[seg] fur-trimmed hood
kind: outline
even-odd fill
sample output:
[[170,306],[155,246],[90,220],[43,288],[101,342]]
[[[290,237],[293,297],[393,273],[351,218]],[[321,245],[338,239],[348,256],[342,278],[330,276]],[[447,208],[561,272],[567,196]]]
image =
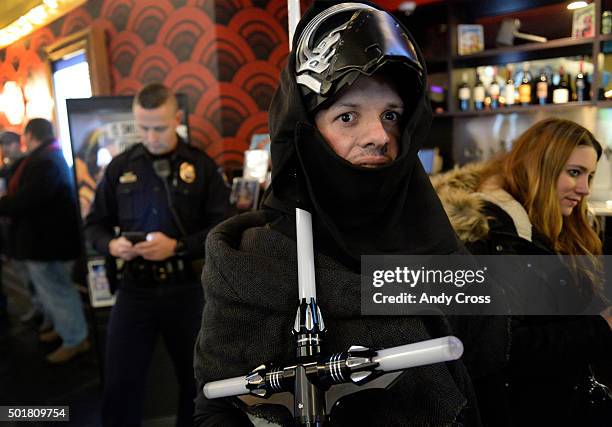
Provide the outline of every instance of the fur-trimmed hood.
[[504,190],[494,185],[487,185],[484,190],[477,191],[487,164],[483,163],[473,163],[436,176],[431,177],[432,183],[440,198],[453,227],[461,240],[467,243],[485,239],[490,230],[489,217],[485,214],[484,207],[487,202],[497,205],[509,215],[513,222],[518,236],[532,242],[532,225],[523,206]]

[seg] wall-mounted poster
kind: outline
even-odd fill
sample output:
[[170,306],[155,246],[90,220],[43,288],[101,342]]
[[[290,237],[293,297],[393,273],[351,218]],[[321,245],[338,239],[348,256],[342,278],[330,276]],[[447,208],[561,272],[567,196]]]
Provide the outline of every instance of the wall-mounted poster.
[[595,37],[595,3],[592,3],[587,6],[577,9],[573,11],[572,37],[578,38]]
[[458,55],[469,55],[484,50],[484,31],[482,25],[458,25],[457,28],[458,33],[457,36]]
[[239,211],[253,210],[257,208],[260,186],[259,180],[250,178],[237,177],[233,179],[231,195],[230,196],[230,201]]
[[91,306],[95,308],[112,306],[115,302],[115,297],[111,291],[105,267],[105,259],[101,257],[93,257],[87,261],[87,278],[89,294]]

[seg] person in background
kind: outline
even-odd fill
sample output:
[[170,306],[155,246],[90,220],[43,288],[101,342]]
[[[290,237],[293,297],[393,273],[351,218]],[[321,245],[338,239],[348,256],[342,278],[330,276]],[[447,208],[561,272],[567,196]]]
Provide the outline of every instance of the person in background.
[[[198,382],[195,419],[198,426],[239,426],[262,422],[261,418],[283,425],[292,424],[291,416],[268,406],[249,407],[237,398],[206,399],[201,390],[206,382],[244,375],[264,362],[290,363],[295,350],[291,335],[298,299],[295,207],[308,205],[311,212],[317,281],[317,297],[326,325],[325,350],[337,353],[357,344],[372,348],[390,347],[452,334],[451,327],[443,316],[362,316],[360,294],[361,254],[450,254],[462,251],[441,205],[416,155],[428,132],[431,116],[430,104],[426,94],[427,81],[423,59],[407,29],[390,14],[369,3],[339,3],[316,1],[299,23],[290,56],[270,108],[272,185],[264,197],[262,210],[237,216],[217,226],[207,239],[207,256],[202,278],[205,296],[202,324],[196,347],[195,371]],[[480,425],[470,381],[461,362],[409,368],[390,390],[369,390],[343,398],[331,414],[332,425],[425,425],[429,426]]]
[[[35,290],[30,279],[29,279],[25,265],[21,262],[14,259],[12,255],[14,244],[11,232],[11,221],[10,217],[0,217],[0,232],[1,236],[0,251],[3,256],[2,263],[9,260],[13,269],[26,285],[30,292],[31,296],[31,308],[19,317],[22,322],[28,322],[34,319],[43,319],[38,332],[45,332],[50,330],[53,326],[49,315],[43,313],[43,308],[39,300],[36,296]],[[3,165],[0,169],[0,195],[6,194],[6,185],[13,173],[24,156],[21,144],[21,136],[15,132],[7,131],[0,134],[0,140],[2,151],[2,159]],[[0,307],[3,305],[0,300]]]
[[[96,250],[123,262],[116,294],[116,302],[112,309],[108,327],[105,363],[105,386],[102,411],[103,426],[136,426],[141,425],[144,393],[148,370],[158,338],[162,336],[174,366],[179,385],[177,426],[192,426],[193,402],[196,392],[193,370],[193,349],[201,318],[203,301],[200,279],[205,238],[212,227],[225,218],[229,210],[229,191],[213,160],[203,152],[181,139],[175,131],[181,120],[181,114],[174,94],[165,85],[154,83],[144,87],[134,98],[133,111],[136,127],[143,140],[114,158],[105,171],[86,219],[86,232],[88,239]],[[120,233],[114,234],[117,226]]]
[[[568,262],[558,261],[561,275],[544,275],[534,272],[524,284],[526,289],[514,289],[518,295],[538,287],[549,291],[540,300],[554,300],[553,290],[557,284],[569,283],[570,300],[580,305],[594,298],[604,308],[607,304],[598,274],[602,244],[588,215],[586,199],[602,148],[591,132],[576,123],[566,120],[551,118],[536,123],[516,140],[511,151],[502,157],[484,164],[472,164],[433,178],[433,183],[458,234],[473,254],[526,255],[584,255]],[[607,425],[612,419],[612,400],[603,386],[597,384],[592,376],[591,365],[598,362],[609,363],[612,358],[612,314],[609,310],[593,316],[514,316],[510,318],[511,332],[508,363],[504,368],[475,383],[484,424],[494,426],[568,425],[595,426]]]
[[0,132],[0,145],[2,152],[2,175],[4,178],[4,173],[9,169],[4,169],[14,165],[24,154],[21,147],[21,136],[15,132],[9,131]]
[[[19,158],[23,156],[20,142],[21,138],[19,134],[10,131],[0,132],[0,145],[2,160],[0,170],[0,197],[6,193],[6,186],[12,170]],[[0,232],[1,236],[0,245],[0,253],[6,256],[9,244],[8,235],[10,223],[10,218],[0,218]],[[3,291],[2,269],[4,260],[0,258],[0,320],[6,320],[8,316],[7,298]]]
[[71,279],[71,273],[74,262],[81,252],[74,181],[55,136],[52,124],[47,119],[35,118],[26,123],[24,138],[29,151],[14,170],[8,183],[6,195],[0,198],[0,214],[11,218],[11,229],[14,245],[14,259],[23,260],[38,297],[45,311],[51,318],[54,329],[40,335],[41,341],[49,342],[59,339],[63,340],[61,346],[47,356],[47,360],[52,363],[65,363],[91,347],[87,338],[88,332],[80,296]]

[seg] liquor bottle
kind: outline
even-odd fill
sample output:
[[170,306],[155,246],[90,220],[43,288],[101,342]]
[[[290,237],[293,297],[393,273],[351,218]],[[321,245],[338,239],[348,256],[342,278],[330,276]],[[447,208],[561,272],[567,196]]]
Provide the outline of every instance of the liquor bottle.
[[495,109],[499,108],[500,87],[497,78],[497,67],[493,67],[493,76],[492,81],[489,87],[489,93],[491,101],[490,104],[491,109]]
[[587,79],[588,75],[585,75],[583,70],[584,66],[583,63],[583,59],[580,59],[579,72],[576,77],[575,82],[575,90],[574,99],[579,102],[586,101],[590,99],[589,92],[589,87]]
[[523,66],[523,74],[519,88],[519,102],[525,106],[530,104],[532,99],[532,82],[533,78],[529,70],[529,63],[524,61]]
[[575,97],[573,85],[573,80],[571,74],[566,72],[566,76],[565,81],[566,79],[565,87],[567,87],[568,91],[568,102],[572,101]]
[[546,75],[544,68],[542,68],[536,85],[536,97],[539,105],[545,105],[548,101],[549,85],[549,81]]
[[515,89],[513,77],[513,70],[511,65],[507,65],[506,72],[507,78],[506,85],[504,88],[504,94],[505,104],[508,108],[514,106],[515,102]]
[[485,88],[482,82],[478,73],[475,74],[477,78],[475,88],[474,86],[473,92],[474,108],[477,110],[484,110],[484,103],[486,94],[485,92]]
[[588,72],[585,71],[584,73],[585,91],[585,100],[587,100],[587,101],[591,99],[591,82],[589,78]]
[[566,74],[565,76],[564,66],[560,66],[559,71],[559,82],[557,86],[553,92],[553,103],[556,104],[567,103],[569,100],[569,87]]
[[462,82],[458,89],[459,110],[463,111],[468,111],[470,107],[471,90],[467,82],[467,73],[462,73]]

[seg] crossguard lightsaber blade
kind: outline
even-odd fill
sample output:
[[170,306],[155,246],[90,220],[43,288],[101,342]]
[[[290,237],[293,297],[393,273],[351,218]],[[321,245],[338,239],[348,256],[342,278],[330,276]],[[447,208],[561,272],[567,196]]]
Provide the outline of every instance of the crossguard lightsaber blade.
[[[338,398],[366,388],[386,388],[396,381],[403,369],[459,359],[463,353],[463,344],[457,337],[450,336],[379,350],[354,345],[346,351],[325,357],[321,354],[324,335],[326,330],[321,313],[316,303],[316,293],[311,214],[297,207],[296,214],[299,303],[292,332],[296,341],[296,363],[285,367],[272,364],[262,364],[246,375],[207,383],[202,390],[206,398],[211,399],[224,397],[249,395],[254,398],[271,400],[275,395],[293,393],[293,405],[283,402],[293,413],[297,426],[322,426],[327,420],[328,410]],[[388,377],[383,381],[378,381],[382,375]],[[265,400],[258,401],[254,403],[265,403]]]
[[409,368],[460,359],[463,352],[462,342],[454,336],[443,337],[375,351],[365,347],[353,346],[347,352],[337,353],[322,360],[279,368],[272,365],[261,365],[247,375],[208,383],[204,387],[204,394],[209,399],[249,394],[265,398],[277,392],[291,391],[297,367],[301,366],[313,377],[313,381],[324,388],[348,382],[363,384],[379,374],[403,370]]

